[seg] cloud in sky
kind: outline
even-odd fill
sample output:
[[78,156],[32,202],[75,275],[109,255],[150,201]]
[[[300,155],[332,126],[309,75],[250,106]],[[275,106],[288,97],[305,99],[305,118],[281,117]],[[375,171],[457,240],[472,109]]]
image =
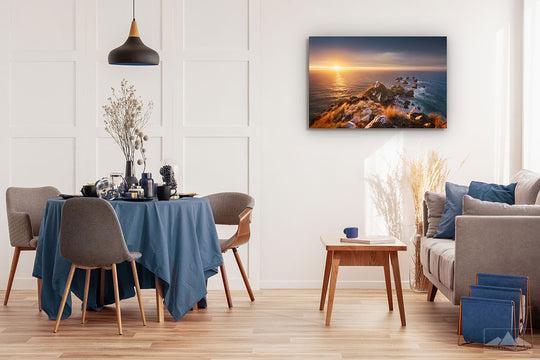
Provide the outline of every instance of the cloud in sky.
[[446,70],[446,37],[309,37],[310,67],[331,67],[337,65],[344,67],[390,68],[422,68],[440,70]]

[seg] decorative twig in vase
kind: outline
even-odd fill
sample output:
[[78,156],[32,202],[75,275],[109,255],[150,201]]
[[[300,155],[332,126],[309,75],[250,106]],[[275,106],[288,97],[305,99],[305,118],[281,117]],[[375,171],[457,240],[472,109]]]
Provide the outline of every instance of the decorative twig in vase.
[[133,85],[128,85],[127,80],[123,79],[119,90],[112,89],[112,96],[107,98],[108,104],[103,106],[104,114],[105,129],[120,147],[124,155],[126,162],[126,168],[125,179],[128,187],[137,183],[134,173],[133,163],[136,150],[140,149],[145,166],[146,164],[146,150],[143,146],[143,142],[149,139],[142,131],[147,124],[153,109],[153,102],[149,101],[146,106],[141,98],[135,95],[136,90]]

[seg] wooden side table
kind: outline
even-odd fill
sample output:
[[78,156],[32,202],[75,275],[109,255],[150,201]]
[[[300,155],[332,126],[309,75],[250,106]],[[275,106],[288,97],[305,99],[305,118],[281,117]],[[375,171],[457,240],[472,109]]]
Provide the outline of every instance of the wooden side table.
[[323,281],[322,291],[320,303],[320,310],[324,310],[324,306],[329,282],[330,284],[330,290],[328,294],[328,302],[326,320],[326,325],[330,324],[339,266],[383,266],[384,270],[389,311],[393,310],[391,279],[390,274],[390,261],[392,266],[402,327],[406,325],[405,313],[402,292],[400,272],[397,251],[407,251],[407,246],[396,238],[394,244],[361,244],[340,242],[340,236],[321,236],[321,240],[327,251],[326,263]]

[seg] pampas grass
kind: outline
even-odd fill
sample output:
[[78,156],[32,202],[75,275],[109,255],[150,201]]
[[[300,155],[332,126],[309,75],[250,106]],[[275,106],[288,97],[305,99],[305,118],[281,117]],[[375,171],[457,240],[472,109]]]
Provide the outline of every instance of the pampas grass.
[[406,206],[410,206],[410,202],[404,200],[403,184],[407,182],[412,192],[416,233],[411,242],[413,246],[412,262],[414,266],[410,278],[410,284],[413,289],[422,291],[427,290],[429,282],[423,274],[423,268],[420,261],[421,240],[423,232],[423,199],[426,191],[443,192],[445,183],[449,175],[448,160],[444,158],[437,152],[432,150],[422,156],[412,157],[403,152],[401,156],[403,166],[397,165],[389,170],[385,175],[373,174],[366,180],[371,188],[371,195],[377,211],[384,219],[387,230],[391,235],[403,241],[403,214],[402,209]]
[[418,290],[427,290],[429,282],[423,273],[423,269],[420,260],[420,254],[421,240],[423,233],[423,202],[425,191],[442,192],[449,174],[449,170],[446,158],[442,158],[438,152],[431,150],[422,157],[409,157],[405,154],[402,156],[407,175],[406,176],[412,192],[415,214],[416,233],[413,241],[414,251],[413,256],[414,268],[414,278],[410,286]]
[[442,192],[449,173],[447,158],[442,158],[438,152],[432,150],[422,157],[409,157],[405,154],[402,156],[407,174],[406,176],[412,192],[415,212],[415,218],[416,230],[418,234],[422,234],[423,230],[423,200],[425,191]]
[[402,202],[402,184],[404,179],[403,174],[403,169],[399,166],[395,166],[384,176],[377,174],[373,174],[366,180],[371,188],[371,195],[377,211],[384,219],[389,234],[399,239],[402,239],[403,229]]

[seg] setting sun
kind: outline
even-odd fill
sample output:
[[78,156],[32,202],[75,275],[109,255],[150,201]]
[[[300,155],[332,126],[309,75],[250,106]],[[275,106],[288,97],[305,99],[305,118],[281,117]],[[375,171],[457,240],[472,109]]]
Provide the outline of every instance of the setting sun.
[[334,65],[333,68],[335,71],[340,71],[341,70],[341,66],[337,65]]

